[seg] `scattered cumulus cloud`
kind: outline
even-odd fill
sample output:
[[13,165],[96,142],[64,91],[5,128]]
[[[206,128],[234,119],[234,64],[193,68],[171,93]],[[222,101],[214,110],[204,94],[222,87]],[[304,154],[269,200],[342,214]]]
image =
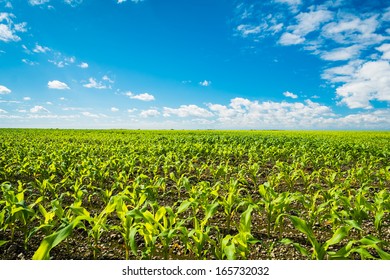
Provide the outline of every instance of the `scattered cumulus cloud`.
[[26,59],[22,59],[21,61],[26,64],[30,66],[34,66],[38,64],[39,63]]
[[[237,15],[234,21],[235,25],[234,32],[246,40],[250,40],[261,43],[261,39],[273,37],[280,46],[297,46],[301,50],[317,56],[328,63],[320,76],[336,90],[334,92],[339,105],[344,105],[351,109],[373,109],[373,101],[390,102],[390,83],[389,79],[390,73],[390,43],[390,6],[379,9],[372,9],[368,6],[352,5],[350,1],[319,1],[316,5],[298,0],[275,0],[267,3],[247,4],[243,3],[237,6]],[[276,32],[270,32],[270,27],[283,23]],[[272,8],[274,16],[270,17],[267,13]]]
[[288,91],[287,91],[283,93],[284,96],[289,97],[293,99],[297,99],[298,97],[299,96],[295,94]]
[[387,44],[384,44],[377,48],[376,49],[382,53],[381,59],[386,60],[390,60],[390,44],[386,43]]
[[304,38],[296,34],[291,33],[287,32],[285,32],[280,38],[279,43],[282,45],[295,45],[303,43],[305,40]]
[[133,92],[128,92],[124,94],[129,97],[131,99],[135,99],[143,101],[154,101],[155,99],[156,98],[152,95],[148,93],[136,94],[131,93]]
[[133,113],[137,111],[139,109],[133,108],[132,109],[128,109],[127,112],[129,113]]
[[102,89],[107,89],[108,87],[101,82],[99,80],[99,82],[95,79],[91,77],[90,79],[89,77],[89,83],[82,85],[87,88]]
[[39,113],[43,112],[46,113],[50,113],[49,110],[48,110],[42,106],[36,105],[38,106],[35,106],[32,108],[30,110],[31,113]]
[[148,109],[150,110],[145,110],[141,111],[140,116],[144,118],[155,117],[159,116],[160,114],[160,112],[158,110],[154,109]]
[[230,101],[229,106],[218,104],[207,104],[208,108],[217,116],[217,121],[221,124],[228,127],[262,127],[266,128],[273,127],[287,127],[294,128],[295,126],[302,127],[310,127],[323,119],[334,118],[335,116],[330,107],[319,104],[308,99],[303,102],[265,102],[253,101],[242,98],[235,98]]
[[198,83],[201,84],[199,85],[206,87],[210,86],[211,85],[211,81],[205,80]]
[[33,48],[33,52],[38,53],[45,53],[50,51],[51,49],[47,47],[39,45],[40,44],[36,44],[34,50]]
[[89,67],[88,63],[84,62],[81,63],[77,66],[84,69],[85,69]]
[[180,117],[203,117],[205,118],[214,116],[215,115],[211,112],[203,108],[199,107],[195,105],[183,105],[178,108],[174,108],[164,107],[163,112],[163,116],[166,117],[173,115]]
[[[130,0],[130,2],[137,3],[143,2],[145,0]],[[120,4],[125,2],[128,0],[117,0],[117,3]]]
[[89,112],[85,111],[87,112],[82,112],[81,114],[86,117],[93,118],[97,118],[101,117],[97,114],[96,114]]
[[0,41],[6,42],[6,43],[14,41],[14,42],[18,41],[22,40],[21,39],[16,33],[20,32],[21,33],[28,31],[26,30],[27,23],[23,22],[24,23],[14,23],[13,19],[16,17],[13,14],[9,13],[0,12]]
[[1,85],[0,86],[0,94],[10,94],[11,92],[11,90],[5,86]]
[[112,111],[110,112],[117,112],[120,110],[118,108],[114,107],[113,106],[110,110]]
[[66,83],[56,80],[52,80],[54,81],[49,81],[48,84],[48,88],[53,89],[63,90],[67,90],[70,89]]
[[83,1],[84,0],[64,0],[65,3],[73,7],[80,5]]
[[54,52],[51,59],[47,59],[49,60],[47,61],[53,64],[59,68],[63,68],[66,66],[68,66],[73,64],[76,62],[76,58],[73,56],[68,56],[64,55],[60,52]]
[[349,60],[356,57],[360,54],[361,47],[358,45],[351,45],[353,46],[338,48],[334,49],[330,51],[325,51],[321,54],[321,58],[324,60],[333,61],[344,61]]
[[341,99],[341,104],[346,104],[350,109],[361,108],[369,109],[373,107],[369,102],[374,100],[390,102],[390,61],[380,60],[378,61],[372,61],[364,62],[361,66],[345,76],[345,83],[337,88],[336,91],[337,96]]
[[102,80],[106,81],[110,83],[114,83],[114,80],[110,79],[107,75],[104,75],[102,78]]
[[51,0],[30,0],[28,1],[31,5],[35,6],[38,5],[42,5],[47,3]]
[[0,114],[4,114],[8,113],[6,110],[0,109]]
[[23,100],[26,101],[30,101],[31,99],[31,97],[23,97]]

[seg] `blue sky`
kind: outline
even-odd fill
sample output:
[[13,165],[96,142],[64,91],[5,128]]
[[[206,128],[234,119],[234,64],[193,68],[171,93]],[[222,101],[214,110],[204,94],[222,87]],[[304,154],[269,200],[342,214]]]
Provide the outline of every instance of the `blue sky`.
[[102,128],[193,129],[390,129],[390,1],[348,0],[272,0],[268,1],[204,0],[101,0],[0,0],[0,127]]

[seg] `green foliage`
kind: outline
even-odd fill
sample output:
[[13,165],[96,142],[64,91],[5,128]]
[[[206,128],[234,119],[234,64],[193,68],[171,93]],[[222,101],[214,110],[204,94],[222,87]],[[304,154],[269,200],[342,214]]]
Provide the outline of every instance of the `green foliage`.
[[[389,132],[215,131],[161,131],[0,129],[0,159],[0,253],[7,252],[10,246],[21,243],[28,255],[36,259],[57,258],[50,250],[63,243],[67,257],[72,258],[69,247],[76,240],[90,247],[90,258],[105,258],[105,239],[120,237],[119,252],[115,257],[130,259],[166,259],[173,258],[196,259],[249,259],[264,251],[265,257],[274,258],[273,251],[277,246],[287,246],[288,251],[298,250],[303,259],[389,259],[390,191]],[[36,250],[29,247],[32,239],[41,246]]]

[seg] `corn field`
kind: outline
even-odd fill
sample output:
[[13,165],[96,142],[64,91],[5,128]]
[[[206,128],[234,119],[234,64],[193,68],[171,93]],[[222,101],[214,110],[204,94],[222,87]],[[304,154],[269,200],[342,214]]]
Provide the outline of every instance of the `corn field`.
[[222,131],[62,130],[25,129],[0,129],[0,259],[272,259],[390,259],[390,132]]

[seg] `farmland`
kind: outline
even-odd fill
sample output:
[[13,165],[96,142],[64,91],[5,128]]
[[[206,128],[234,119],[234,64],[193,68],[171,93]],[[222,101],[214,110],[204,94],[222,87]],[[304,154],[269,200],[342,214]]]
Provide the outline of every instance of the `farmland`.
[[62,130],[27,129],[0,129],[0,258],[5,259],[390,259],[390,132],[222,131]]

